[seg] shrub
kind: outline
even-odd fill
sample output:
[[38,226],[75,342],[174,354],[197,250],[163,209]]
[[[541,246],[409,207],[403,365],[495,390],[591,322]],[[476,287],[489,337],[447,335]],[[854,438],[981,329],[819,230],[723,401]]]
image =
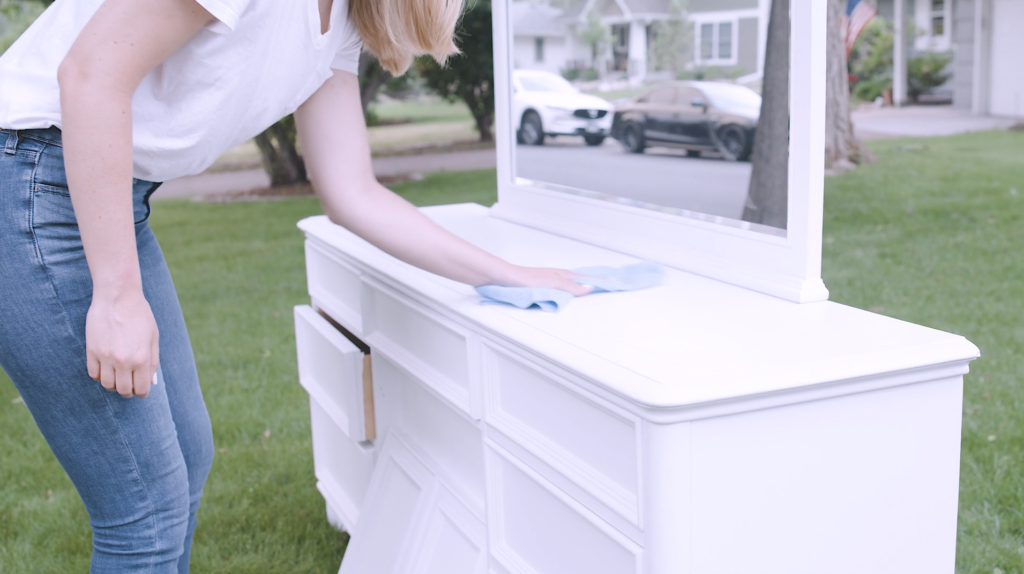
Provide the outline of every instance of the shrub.
[[597,80],[599,76],[597,70],[593,68],[576,66],[568,67],[561,70],[561,74],[566,80],[573,81],[592,81]]
[[953,52],[928,52],[908,60],[908,95],[914,102],[921,95],[929,90],[944,85],[952,76],[952,72],[947,69],[953,58]]
[[849,58],[849,71],[858,79],[852,87],[853,94],[858,100],[873,101],[882,94],[883,90],[890,89],[892,84],[894,34],[892,24],[888,21],[881,18],[875,18],[865,28],[856,42]]

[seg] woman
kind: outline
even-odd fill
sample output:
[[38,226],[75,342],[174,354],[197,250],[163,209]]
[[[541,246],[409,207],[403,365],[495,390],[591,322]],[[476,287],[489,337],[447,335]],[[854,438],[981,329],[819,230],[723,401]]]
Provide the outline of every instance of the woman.
[[160,249],[148,226],[149,197],[161,181],[203,171],[226,149],[248,139],[294,110],[310,177],[329,218],[409,263],[465,283],[552,287],[583,294],[568,271],[513,266],[450,235],[374,180],[356,73],[362,41],[391,73],[404,73],[415,54],[428,53],[441,62],[457,51],[451,38],[462,7],[460,0],[163,0],[57,0],[0,60],[0,355],[0,360],[86,505],[93,531],[92,572],[187,572],[197,507],[214,454],[210,427],[182,314]]

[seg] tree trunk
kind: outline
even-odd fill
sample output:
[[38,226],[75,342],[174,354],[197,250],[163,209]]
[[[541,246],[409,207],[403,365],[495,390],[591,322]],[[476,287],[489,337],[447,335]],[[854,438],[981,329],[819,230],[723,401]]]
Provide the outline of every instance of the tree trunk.
[[[260,150],[262,163],[271,180],[271,186],[275,187],[307,182],[308,178],[304,162],[297,148],[297,134],[293,118],[289,116],[281,120],[253,139]],[[393,77],[382,68],[376,58],[365,52],[360,55],[359,68],[360,94],[362,107],[365,116],[369,104],[373,101],[379,91]]]
[[494,115],[492,111],[484,114],[473,114],[480,137],[480,142],[494,142],[494,136],[492,127],[494,119]]
[[296,147],[296,133],[293,116],[288,116],[275,124],[253,139],[261,151],[261,157],[264,168],[270,177],[272,187],[296,184],[308,181],[307,174],[304,162]]
[[493,105],[487,105],[486,98],[494,98],[487,89],[479,89],[471,87],[467,87],[459,91],[459,95],[469,109],[474,118],[475,123],[479,133],[481,142],[494,142],[494,136],[492,127],[494,119],[494,109]]
[[368,110],[368,106],[373,102],[376,96],[388,81],[392,79],[392,75],[383,68],[375,57],[368,52],[365,51],[361,53],[359,61],[359,70],[360,92],[362,108],[365,116]]
[[789,112],[790,50],[790,0],[773,0],[770,12],[762,87],[762,105],[756,130],[751,160],[752,170],[750,185],[743,220],[783,229],[787,227],[788,204]]
[[850,113],[850,98],[849,75],[846,48],[842,32],[841,22],[848,0],[828,0],[827,49],[827,89],[825,151],[826,166],[839,172],[854,168],[857,164],[869,162],[873,159],[868,151],[855,136]]

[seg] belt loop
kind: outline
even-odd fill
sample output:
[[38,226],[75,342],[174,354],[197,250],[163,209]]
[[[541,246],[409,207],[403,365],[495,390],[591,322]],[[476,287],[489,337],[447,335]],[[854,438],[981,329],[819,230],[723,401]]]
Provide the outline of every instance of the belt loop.
[[15,155],[17,150],[18,142],[18,132],[15,130],[5,130],[7,133],[7,140],[5,144],[4,151],[7,155]]

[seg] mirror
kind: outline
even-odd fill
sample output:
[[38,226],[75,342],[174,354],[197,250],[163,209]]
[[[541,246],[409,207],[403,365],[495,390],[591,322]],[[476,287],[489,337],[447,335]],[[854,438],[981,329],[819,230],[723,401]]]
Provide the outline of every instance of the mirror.
[[790,0],[513,0],[507,5],[511,32],[509,59],[510,137],[514,137],[513,168],[517,183],[785,237],[787,225],[789,144]]

